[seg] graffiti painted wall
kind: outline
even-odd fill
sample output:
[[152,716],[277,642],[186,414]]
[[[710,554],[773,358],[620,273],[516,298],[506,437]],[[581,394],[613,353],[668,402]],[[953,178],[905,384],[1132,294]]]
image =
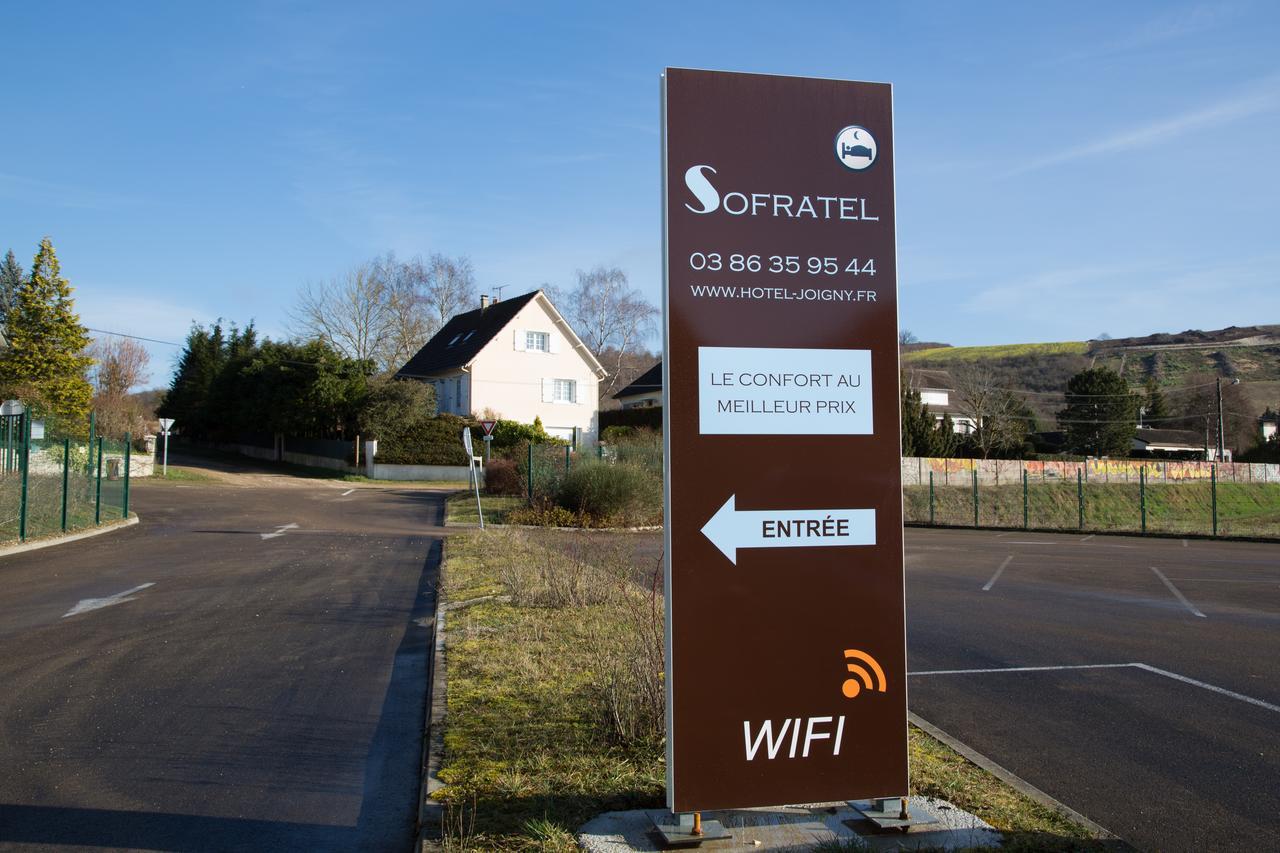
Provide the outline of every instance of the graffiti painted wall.
[[1019,484],[1025,470],[1031,482],[1074,480],[1079,476],[1089,483],[1138,483],[1144,470],[1148,485],[1212,479],[1215,472],[1219,482],[1252,483],[1280,483],[1280,465],[1256,463],[1214,463],[1199,461],[1128,460],[1097,459],[1082,462],[960,459],[904,457],[902,461],[903,486],[928,485],[931,473],[934,485],[969,485],[976,470],[978,483],[985,485]]

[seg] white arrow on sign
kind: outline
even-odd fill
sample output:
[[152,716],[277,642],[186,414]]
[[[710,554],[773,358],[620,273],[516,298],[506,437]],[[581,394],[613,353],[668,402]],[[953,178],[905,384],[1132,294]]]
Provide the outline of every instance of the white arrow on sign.
[[736,566],[737,548],[834,547],[875,545],[875,509],[828,509],[737,511],[735,505],[736,495],[731,495],[727,501],[703,527],[702,532]]

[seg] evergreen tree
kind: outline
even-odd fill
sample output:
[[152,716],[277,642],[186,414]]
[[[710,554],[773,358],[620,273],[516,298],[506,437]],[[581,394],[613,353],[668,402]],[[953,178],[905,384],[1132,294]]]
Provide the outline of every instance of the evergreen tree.
[[1158,428],[1166,427],[1170,416],[1167,404],[1157,381],[1154,377],[1148,377],[1145,386],[1145,399],[1143,403],[1143,409],[1142,422],[1146,425]]
[[16,302],[17,293],[24,279],[24,273],[11,248],[0,263],[0,322],[6,323],[9,312]]
[[175,419],[175,429],[185,436],[203,438],[208,437],[212,413],[209,404],[210,391],[228,357],[220,321],[208,329],[194,324],[188,335],[171,385],[157,411],[157,416]]
[[26,400],[39,412],[62,419],[69,425],[84,419],[89,411],[93,390],[85,374],[93,359],[83,354],[91,339],[75,311],[69,283],[61,277],[59,264],[50,238],[41,241],[30,272],[16,291],[16,298],[7,315],[6,332],[9,346],[0,357],[0,382],[8,392]]
[[1065,445],[1070,452],[1097,456],[1126,454],[1130,449],[1136,430],[1136,419],[1139,396],[1132,393],[1124,379],[1118,374],[1106,368],[1094,368],[1079,372],[1068,381],[1066,393],[1066,407],[1058,413],[1058,421],[1065,434]]

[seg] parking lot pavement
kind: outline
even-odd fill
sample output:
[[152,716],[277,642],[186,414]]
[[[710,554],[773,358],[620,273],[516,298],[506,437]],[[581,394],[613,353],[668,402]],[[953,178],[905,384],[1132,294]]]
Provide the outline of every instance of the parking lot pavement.
[[299,484],[206,485],[136,484],[133,503],[143,521],[122,532],[7,558],[0,564],[0,783],[0,848],[9,849],[75,848],[205,850],[403,850],[413,838],[425,697],[428,644],[443,521],[442,495],[420,490],[358,489],[317,481]]
[[908,642],[911,710],[1144,850],[1256,850],[1273,848],[1280,833],[1280,642],[1280,546],[1262,543],[911,529],[907,535]]

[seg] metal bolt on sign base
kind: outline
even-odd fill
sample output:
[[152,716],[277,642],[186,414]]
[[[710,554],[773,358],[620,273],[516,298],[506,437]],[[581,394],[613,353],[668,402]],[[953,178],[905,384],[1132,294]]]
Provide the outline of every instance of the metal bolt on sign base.
[[664,848],[695,847],[707,841],[728,839],[732,837],[718,820],[702,820],[700,812],[674,814],[668,811],[650,813],[650,817],[660,837]]
[[916,827],[939,823],[939,819],[932,811],[918,803],[909,810],[907,797],[892,797],[867,800],[858,800],[848,801],[848,805],[882,831],[889,830],[898,830],[905,833]]

